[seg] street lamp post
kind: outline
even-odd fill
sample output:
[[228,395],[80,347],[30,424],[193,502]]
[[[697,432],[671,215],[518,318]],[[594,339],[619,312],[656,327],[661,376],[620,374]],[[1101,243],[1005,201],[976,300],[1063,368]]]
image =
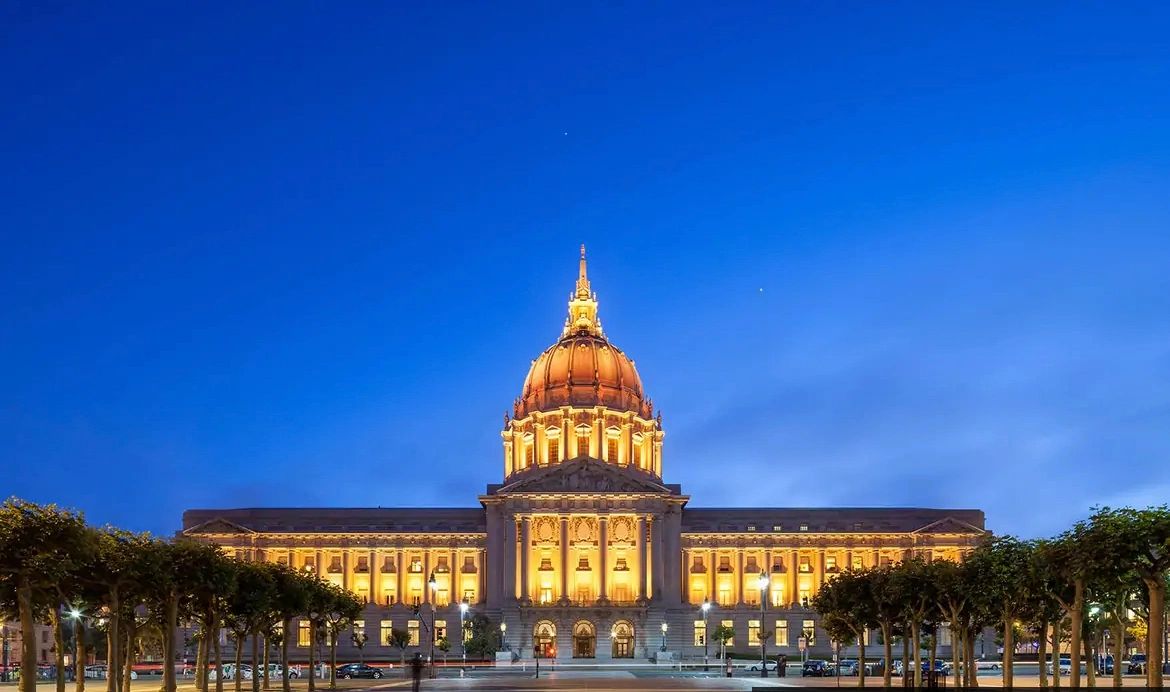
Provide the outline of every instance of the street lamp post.
[[436,634],[435,630],[436,610],[435,598],[437,593],[438,584],[436,576],[433,571],[428,581],[431,594],[430,602],[431,604],[431,623],[429,641],[429,677],[435,679],[436,675],[434,657],[434,647]]
[[664,652],[666,651],[666,636],[668,628],[668,624],[664,621],[661,625],[662,641],[661,648],[660,650]]
[[766,617],[766,599],[769,583],[769,577],[765,570],[761,570],[758,580],[758,585],[760,589],[761,619],[758,633],[761,649],[761,677],[767,678],[766,655],[765,619]]
[[506,634],[507,626],[506,622],[500,622],[501,646],[501,650],[507,651],[506,642]]
[[461,640],[462,660],[463,668],[466,669],[467,661],[466,644],[468,639],[466,629],[465,618],[469,608],[469,603],[465,600],[459,604],[460,618],[460,632]]
[[701,608],[703,616],[704,630],[703,642],[704,650],[704,670],[705,672],[709,670],[708,652],[708,640],[710,633],[708,627],[708,616],[711,605],[709,599],[705,598]]

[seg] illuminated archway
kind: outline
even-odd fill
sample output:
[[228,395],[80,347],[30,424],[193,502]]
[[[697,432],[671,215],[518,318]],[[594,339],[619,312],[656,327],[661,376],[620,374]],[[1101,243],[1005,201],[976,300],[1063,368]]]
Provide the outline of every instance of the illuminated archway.
[[595,629],[592,623],[588,621],[583,620],[577,622],[573,628],[573,658],[594,658],[596,647],[596,634]]
[[543,620],[536,623],[533,632],[533,644],[534,656],[538,658],[556,658],[556,625],[552,622],[547,620]]
[[620,620],[613,624],[611,632],[612,646],[612,652],[611,654],[613,658],[634,658],[635,632],[633,625],[628,621],[624,620]]

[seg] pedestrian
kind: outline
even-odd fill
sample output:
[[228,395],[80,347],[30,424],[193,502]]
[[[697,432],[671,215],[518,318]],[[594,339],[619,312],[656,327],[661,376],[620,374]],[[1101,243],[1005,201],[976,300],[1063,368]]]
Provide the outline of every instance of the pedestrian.
[[787,654],[783,654],[779,657],[777,671],[779,677],[786,677],[787,671]]
[[423,666],[422,655],[416,652],[411,662],[411,666],[412,688],[413,692],[418,692],[420,688],[422,670]]

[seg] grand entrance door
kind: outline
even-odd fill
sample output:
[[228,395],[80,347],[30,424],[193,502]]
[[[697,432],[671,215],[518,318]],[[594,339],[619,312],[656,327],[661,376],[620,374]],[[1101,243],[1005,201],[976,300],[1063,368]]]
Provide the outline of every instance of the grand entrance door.
[[595,658],[595,653],[596,638],[594,626],[587,621],[580,621],[574,625],[573,636],[573,658]]
[[549,621],[542,621],[537,623],[534,629],[533,642],[534,656],[538,658],[556,658],[556,629],[555,624]]
[[612,652],[611,654],[613,658],[634,658],[634,631],[632,625],[627,621],[622,620],[614,624],[612,631]]

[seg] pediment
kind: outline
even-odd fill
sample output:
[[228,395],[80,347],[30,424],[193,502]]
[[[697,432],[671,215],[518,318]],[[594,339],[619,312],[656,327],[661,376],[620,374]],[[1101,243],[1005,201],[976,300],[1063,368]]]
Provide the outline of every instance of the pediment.
[[257,532],[234,522],[221,518],[216,518],[182,531],[186,535],[211,534],[252,534]]
[[648,474],[635,469],[619,468],[592,458],[583,457],[549,467],[538,467],[523,473],[495,492],[500,493],[593,493],[604,492],[670,494],[671,490]]
[[982,534],[986,532],[983,529],[963,521],[948,516],[919,528],[910,533],[917,534]]

